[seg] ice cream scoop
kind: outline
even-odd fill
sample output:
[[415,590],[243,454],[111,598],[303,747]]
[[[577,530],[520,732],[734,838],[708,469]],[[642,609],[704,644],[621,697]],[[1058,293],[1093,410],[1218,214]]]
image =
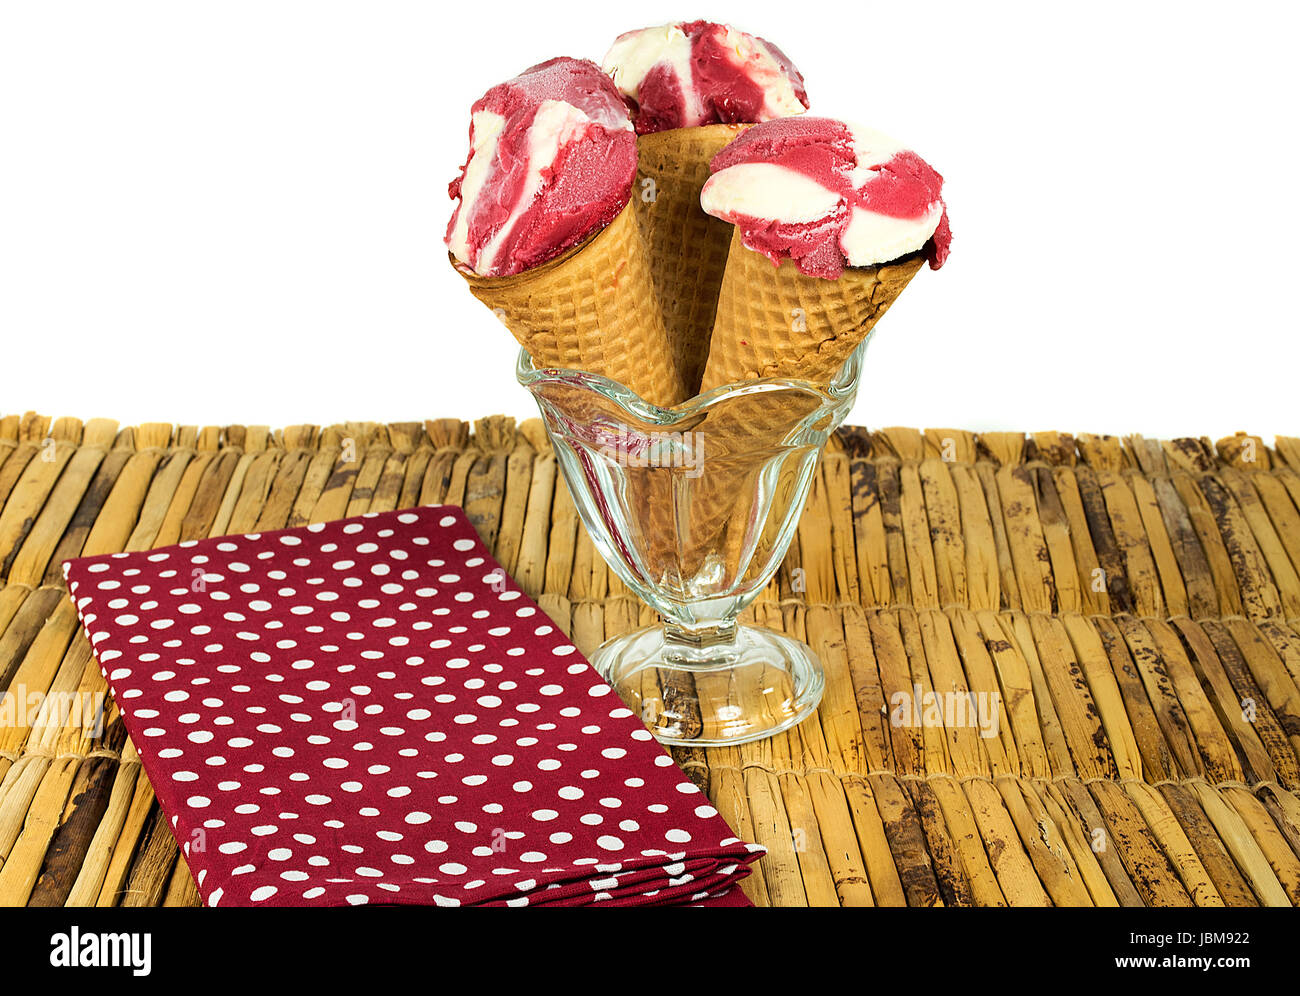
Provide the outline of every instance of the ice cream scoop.
[[803,78],[785,54],[772,43],[722,24],[698,20],[641,29],[619,35],[602,63],[630,104],[637,132],[643,134],[669,129],[715,124],[760,122],[802,112],[808,105]]
[[749,129],[718,154],[711,163],[712,174],[701,191],[701,205],[708,214],[735,224],[745,247],[768,256],[775,264],[790,258],[804,275],[835,279],[848,267],[870,267],[922,250],[935,270],[947,259],[951,236],[942,195],[942,177],[913,151],[877,130],[832,119],[803,116],[769,121]]
[[457,178],[449,186],[449,195],[458,202],[448,225],[445,241],[454,258],[480,276],[514,275],[556,257],[609,224],[628,203],[637,163],[636,139],[628,110],[617,88],[594,62],[556,57],[488,90],[471,108],[470,153]]

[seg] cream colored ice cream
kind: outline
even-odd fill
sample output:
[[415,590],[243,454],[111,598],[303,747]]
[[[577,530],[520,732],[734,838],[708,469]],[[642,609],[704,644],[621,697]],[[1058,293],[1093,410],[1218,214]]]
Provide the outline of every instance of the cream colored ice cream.
[[446,233],[446,244],[454,257],[482,277],[515,274],[551,259],[611,222],[627,204],[636,168],[636,142],[627,108],[609,78],[591,61],[562,58],[545,62],[488,91],[472,108],[469,157],[448,190],[457,203]]
[[932,267],[938,268],[946,259],[950,237],[940,175],[902,143],[874,129],[830,119],[803,116],[767,122],[751,128],[714,158],[711,176],[701,191],[701,205],[708,214],[737,225],[744,245],[777,261],[792,258],[805,275],[837,278],[844,268],[880,265],[926,248]]
[[638,134],[718,123],[754,123],[803,112],[808,104],[802,76],[779,48],[767,41],[723,24],[698,21],[663,25],[628,32],[618,37],[606,55],[602,66],[631,104]]

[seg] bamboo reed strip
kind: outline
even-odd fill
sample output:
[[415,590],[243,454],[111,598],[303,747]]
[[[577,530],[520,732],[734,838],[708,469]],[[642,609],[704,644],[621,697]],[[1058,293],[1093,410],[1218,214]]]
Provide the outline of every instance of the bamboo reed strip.
[[977,620],[970,610],[956,609],[949,612],[949,620],[960,657],[970,687],[996,696],[996,737],[981,736],[979,741],[988,771],[994,776],[1020,773],[1019,753],[1008,709],[1009,696],[1002,686],[991,655],[980,634]]
[[[48,692],[71,641],[78,630],[75,607],[66,599],[62,599],[54,608],[11,677],[9,685],[18,695],[28,699],[32,696],[43,696]],[[35,716],[20,714],[29,710],[22,710],[14,719],[0,727],[0,752],[19,753],[27,739]]]
[[832,452],[828,449],[821,460],[821,471],[825,481],[831,531],[831,556],[838,600],[852,604],[861,604],[861,593],[853,541],[853,511],[850,481],[850,460],[841,452]]
[[1051,612],[1057,607],[1056,585],[1050,571],[1050,558],[1039,517],[1031,470],[1019,465],[1003,467],[997,471],[995,481],[1001,501],[1009,549],[1019,587],[1021,608],[1027,612]]
[[980,745],[981,733],[978,709],[972,706],[982,694],[987,702],[997,691],[996,687],[972,686],[962,668],[949,621],[945,615],[935,610],[918,613],[924,655],[929,667],[930,684],[945,702],[961,703],[964,709],[959,713],[953,708],[950,725],[947,710],[944,715],[948,763],[944,769],[960,777],[989,774],[989,768]]
[[971,807],[971,811],[985,844],[986,852],[1008,905],[1037,907],[1054,905],[1018,835],[1016,826],[994,784],[978,779],[972,779],[962,784]]
[[1187,593],[1189,613],[1196,618],[1210,617],[1217,613],[1219,600],[1215,585],[1215,577],[1209,557],[1198,536],[1191,512],[1187,507],[1174,481],[1163,476],[1153,479],[1152,484],[1173,550],[1174,555],[1180,569]]
[[[1277,592],[1282,612],[1289,617],[1300,615],[1300,578],[1272,521],[1250,479],[1236,469],[1223,468],[1217,477],[1231,494],[1254,539],[1258,553],[1263,559]],[[1263,574],[1264,570],[1256,566],[1256,570]]]
[[1017,746],[1020,774],[1030,777],[1048,777],[1051,773],[1043,732],[1038,720],[1038,714],[1029,666],[1015,639],[1009,619],[1004,629],[1002,617],[991,612],[979,612],[975,616],[980,634],[996,669],[1003,698],[1003,707]]
[[1218,835],[1262,904],[1282,906],[1291,904],[1285,889],[1270,864],[1264,851],[1239,813],[1226,802],[1221,795],[1203,781],[1189,782],[1190,789],[1196,796]]
[[1058,618],[1050,616],[1030,616],[1028,621],[1041,666],[1045,685],[1051,699],[1073,762],[1073,770],[1085,779],[1114,777],[1116,768],[1086,676],[1076,660],[1065,627]]
[[909,797],[895,778],[886,774],[875,774],[868,778],[885,829],[885,833],[908,904],[912,906],[943,906],[944,902],[920,820]]
[[1033,785],[1036,797],[1046,818],[1057,831],[1083,886],[1087,890],[1092,904],[1101,907],[1113,907],[1118,905],[1118,899],[1108,881],[1099,861],[1090,836],[1085,835],[1065,797],[1058,783],[1038,783]]
[[1111,673],[1120,691],[1130,726],[1136,741],[1144,778],[1153,783],[1169,778],[1174,769],[1174,758],[1161,730],[1160,722],[1141,676],[1122,634],[1114,620],[1109,618],[1093,618],[1091,624],[1102,644],[1110,661]]
[[1224,902],[1178,820],[1155,788],[1139,782],[1125,784],[1125,789],[1175,870],[1194,904],[1198,906],[1223,906]]
[[81,762],[70,788],[67,805],[41,864],[39,876],[28,898],[28,906],[63,906],[69,898],[80,870],[84,867],[94,835],[110,803],[111,790],[118,767],[116,759],[102,756],[88,758]]
[[1268,862],[1292,906],[1300,905],[1300,860],[1288,842],[1286,835],[1280,832],[1266,808],[1254,794],[1238,786],[1228,786],[1220,791],[1220,797],[1235,809],[1239,817],[1246,823],[1251,835]]
[[1200,485],[1221,533],[1234,573],[1241,588],[1244,613],[1253,618],[1265,618],[1279,615],[1282,610],[1281,599],[1268,571],[1267,562],[1252,533],[1247,519],[1238,505],[1231,489],[1218,477],[1206,474],[1200,480]]
[[1031,479],[1035,490],[1043,538],[1050,561],[1050,572],[1056,596],[1056,609],[1061,612],[1077,612],[1083,610],[1083,600],[1079,573],[1070,539],[1069,517],[1049,467],[1035,467]]
[[40,783],[29,804],[21,832],[13,843],[0,870],[0,906],[25,905],[35,885],[46,851],[56,831],[78,769],[79,760],[75,758],[59,758],[51,761],[44,771]]
[[982,841],[977,823],[956,781],[948,778],[936,778],[927,783],[933,798],[940,808],[943,821],[947,826],[952,846],[960,863],[962,879],[970,889],[966,897],[971,905],[1005,907],[1007,903]]
[[[1233,679],[1216,652],[1214,643],[1202,628],[1187,620],[1177,620],[1175,624],[1196,668],[1196,676],[1203,687],[1213,690],[1212,704],[1219,722],[1224,730],[1230,731],[1236,748],[1241,753],[1245,768],[1243,776],[1255,781],[1271,781],[1279,779],[1294,789],[1297,783],[1296,757],[1289,747],[1272,711],[1265,705],[1249,712],[1242,706],[1246,700],[1262,704],[1262,697],[1232,644],[1234,658],[1231,670],[1244,690],[1239,693],[1234,686]],[[1273,746],[1271,751],[1265,744],[1265,739]]]
[[86,907],[96,905],[107,876],[116,844],[127,821],[137,782],[141,775],[140,764],[136,763],[123,763],[117,768],[106,807],[90,841],[76,878],[65,900],[65,905],[71,907]]
[[[1095,801],[1083,784],[1073,780],[1067,780],[1048,787],[1062,807],[1062,823],[1073,823],[1086,843],[1106,881],[1106,887],[1090,879],[1087,886],[1098,906],[1111,905],[1106,895],[1107,888],[1117,905],[1128,907],[1144,906],[1143,899],[1129,877],[1119,854],[1107,834],[1107,825]],[[1081,866],[1087,864],[1081,859]]]
[[1059,830],[1028,783],[1006,778],[995,783],[1040,880],[1056,906],[1090,906],[1092,901]]
[[1300,752],[1300,689],[1290,677],[1289,671],[1275,648],[1262,637],[1258,628],[1245,619],[1229,619],[1222,623],[1240,650],[1251,675],[1262,692],[1269,707],[1278,718],[1294,749]]
[[[836,881],[806,779],[796,774],[782,774],[778,779],[782,801],[789,819],[791,837],[807,903],[811,907],[832,907],[841,904],[836,889]],[[849,879],[853,873],[851,869],[843,874]]]
[[1085,719],[1095,715],[1101,726],[1100,730],[1093,728],[1094,745],[1099,749],[1104,745],[1109,757],[1102,762],[1108,772],[1125,779],[1142,777],[1141,756],[1133,729],[1125,710],[1124,696],[1110,664],[1103,642],[1095,629],[1079,615],[1069,614],[1060,620],[1094,708],[1090,714],[1085,707]]
[[1175,816],[1225,905],[1232,907],[1258,906],[1258,902],[1229,852],[1191,790],[1185,786],[1165,782],[1158,790]]
[[1012,639],[1022,655],[1029,678],[1038,724],[1049,761],[1050,769],[1054,774],[1072,774],[1074,769],[1066,733],[1051,695],[1045,670],[1032,634],[1030,618],[1020,611],[998,619],[1004,632]]
[[887,605],[893,602],[887,543],[875,464],[862,459],[852,459],[851,464],[851,482],[854,538],[860,592],[866,604]]
[[906,780],[902,784],[910,798],[922,830],[944,906],[973,906],[973,892],[963,864],[959,858],[935,794],[928,781]]
[[1169,750],[1172,763],[1171,774],[1184,776],[1204,774],[1204,763],[1200,755],[1192,726],[1156,644],[1147,628],[1131,617],[1121,616],[1115,620],[1142,681]]
[[863,736],[859,708],[845,644],[844,625],[839,614],[826,607],[814,607],[808,611],[806,626],[810,644],[821,660],[826,674],[826,688],[819,716],[828,751],[839,770],[865,773]]
[[0,785],[0,873],[2,873],[15,844],[22,832],[27,815],[51,762],[49,756],[25,755],[17,758],[9,769]]
[[854,829],[843,787],[839,780],[824,771],[815,771],[808,774],[806,787],[811,800],[828,865],[840,905],[846,907],[873,906],[874,901],[868,880],[865,861],[862,856]]
[[[715,755],[726,753],[732,756],[732,764],[713,767],[709,796],[714,806],[742,840],[755,840],[754,825],[743,776],[735,765],[734,750],[727,748],[718,748]],[[742,888],[746,896],[757,906],[763,907],[772,905],[767,888],[764,870],[767,862],[756,862],[750,875],[742,883]]]
[[1272,816],[1278,829],[1288,841],[1294,853],[1300,857],[1300,798],[1288,791],[1279,791],[1273,786],[1265,785],[1259,787],[1256,793]]
[[1091,536],[1100,572],[1093,580],[1107,596],[1108,612],[1136,612],[1132,589],[1119,543],[1109,515],[1102,485],[1095,470],[1089,466],[1076,467],[1074,478],[1082,507],[1086,526],[1084,531]]
[[155,803],[141,834],[143,842],[135,854],[120,900],[120,905],[126,907],[148,907],[160,905],[177,863],[179,851],[160,807]]
[[1089,784],[1088,788],[1104,819],[1107,841],[1117,849],[1134,885],[1148,906],[1168,906],[1185,907],[1193,905],[1193,901],[1179,876],[1134,802],[1119,785],[1105,780]]
[[1202,759],[1207,776],[1214,783],[1240,779],[1244,776],[1234,749],[1189,660],[1175,630],[1162,620],[1149,619],[1143,624],[1151,636],[1165,675],[1168,679],[1191,728],[1191,735]]

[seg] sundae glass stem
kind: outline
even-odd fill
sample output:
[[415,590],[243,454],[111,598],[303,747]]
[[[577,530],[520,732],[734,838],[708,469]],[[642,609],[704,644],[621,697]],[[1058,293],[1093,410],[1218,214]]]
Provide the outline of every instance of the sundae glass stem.
[[665,657],[687,664],[705,667],[727,663],[732,655],[728,653],[734,646],[738,626],[734,617],[701,621],[688,625],[669,620],[665,620]]

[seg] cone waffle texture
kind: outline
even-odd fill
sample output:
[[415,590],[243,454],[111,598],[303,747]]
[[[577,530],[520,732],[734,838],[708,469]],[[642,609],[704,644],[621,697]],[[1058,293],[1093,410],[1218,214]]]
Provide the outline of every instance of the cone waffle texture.
[[690,484],[688,527],[682,530],[681,557],[683,576],[720,575],[744,585],[761,574],[785,521],[785,510],[791,506],[803,455],[790,445],[808,437],[802,428],[822,406],[822,398],[810,391],[785,389],[732,397],[710,409],[707,419],[696,431],[701,440],[702,472]]
[[697,392],[709,354],[709,344],[733,226],[705,213],[700,206],[701,189],[709,176],[709,161],[747,126],[719,124],[677,129],[644,135],[638,138],[639,180],[632,197],[645,234],[657,302],[667,332],[670,348],[689,395]]
[[923,265],[923,254],[916,253],[876,267],[847,268],[836,281],[803,275],[792,260],[784,260],[777,267],[765,256],[743,246],[738,229],[734,229],[726,269],[721,288],[709,354],[701,390],[750,379],[766,377],[789,377],[821,384],[828,384],[853,350],[880,319]]
[[629,204],[608,226],[570,252],[522,273],[501,277],[481,277],[457,266],[476,296],[499,316],[538,366],[590,371],[622,384],[652,403],[672,406],[685,398],[685,390],[670,355],[667,337],[659,310],[647,304],[654,300],[650,266],[633,208]]

